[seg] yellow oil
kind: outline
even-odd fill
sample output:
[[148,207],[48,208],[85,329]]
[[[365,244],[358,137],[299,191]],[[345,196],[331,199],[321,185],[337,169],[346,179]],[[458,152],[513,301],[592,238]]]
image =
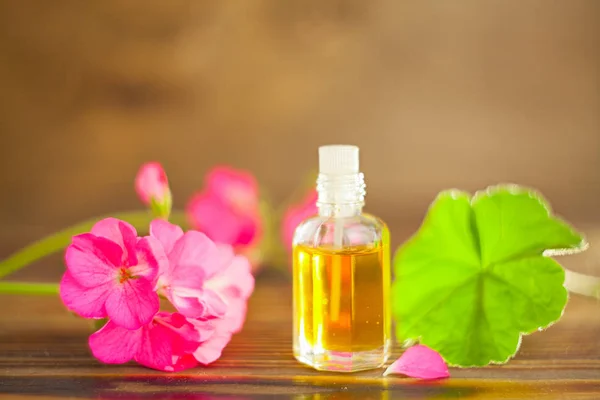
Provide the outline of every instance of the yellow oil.
[[304,357],[302,353],[310,349],[311,354],[322,354],[328,352],[351,354],[374,351],[389,347],[391,332],[389,293],[390,279],[389,243],[387,239],[371,246],[359,246],[340,249],[326,248],[313,248],[299,245],[294,248],[293,256],[294,266],[295,356],[300,359]]

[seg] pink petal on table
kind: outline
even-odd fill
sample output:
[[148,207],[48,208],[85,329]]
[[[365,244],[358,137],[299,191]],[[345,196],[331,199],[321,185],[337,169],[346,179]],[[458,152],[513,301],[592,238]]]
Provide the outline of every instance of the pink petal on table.
[[416,345],[407,349],[398,360],[397,360],[387,368],[383,375],[396,374],[401,374],[409,377],[421,379],[438,379],[450,377],[447,365],[440,355],[435,351],[423,345]]

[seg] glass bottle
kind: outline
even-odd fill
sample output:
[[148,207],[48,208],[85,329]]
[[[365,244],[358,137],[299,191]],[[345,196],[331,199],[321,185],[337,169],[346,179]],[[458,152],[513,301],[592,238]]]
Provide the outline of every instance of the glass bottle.
[[295,231],[293,245],[294,308],[293,349],[297,360],[319,370],[351,372],[381,367],[386,362],[391,350],[391,323],[389,294],[390,282],[390,260],[389,229],[380,219],[362,212],[364,203],[365,187],[363,174],[359,172],[359,151],[356,146],[334,145],[319,147],[319,176],[317,182],[319,214],[302,222]]

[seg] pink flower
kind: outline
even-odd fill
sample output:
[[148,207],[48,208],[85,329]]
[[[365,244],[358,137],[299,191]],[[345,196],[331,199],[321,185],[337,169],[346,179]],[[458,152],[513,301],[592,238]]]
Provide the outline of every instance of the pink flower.
[[205,234],[195,231],[189,231],[184,234],[180,227],[160,219],[156,219],[150,225],[150,235],[162,245],[166,258],[161,264],[157,288],[160,293],[166,296],[180,313],[187,317],[204,319],[217,317],[221,317],[225,314],[227,306],[220,296],[210,289],[205,288],[205,282],[217,273],[222,266],[221,256],[217,247]]
[[299,203],[288,208],[283,217],[282,230],[282,237],[284,244],[288,250],[291,250],[295,230],[300,223],[306,219],[317,214],[318,210],[316,204],[318,196],[317,191],[313,189],[305,196],[302,202]]
[[98,331],[89,337],[89,346],[94,356],[99,360],[108,364],[119,364],[134,360],[147,367],[164,371],[178,371],[196,366],[198,363],[193,356],[200,343],[204,342],[214,334],[215,329],[210,321],[190,321],[180,314],[161,312],[154,316],[152,321],[136,330],[128,330],[118,326],[111,321]]
[[165,218],[170,214],[172,203],[172,198],[167,176],[160,163],[156,162],[150,162],[142,165],[135,179],[135,188],[138,195],[144,204],[151,206],[155,215]]
[[383,374],[385,376],[389,374],[402,374],[413,378],[426,379],[435,379],[446,378],[450,376],[447,365],[441,356],[435,351],[423,345],[416,345],[407,349],[400,358],[390,365]]
[[212,363],[220,357],[223,349],[229,342],[233,334],[240,331],[245,320],[247,308],[247,302],[254,289],[254,278],[252,274],[250,263],[246,257],[239,255],[234,255],[233,250],[230,246],[222,245],[220,249],[224,268],[207,281],[206,286],[223,298],[227,305],[227,311],[223,318],[212,320],[216,330],[208,340],[200,344],[194,354],[197,361],[205,365]]
[[206,175],[206,188],[192,197],[187,206],[187,213],[192,226],[203,232],[215,242],[235,246],[249,246],[258,240],[262,226],[260,218],[257,183],[254,177],[249,173],[232,169],[228,167],[216,167]]
[[90,233],[75,236],[66,251],[65,260],[67,268],[60,285],[60,296],[67,308],[86,318],[110,318],[114,324],[127,329],[136,329],[150,322],[159,309],[159,301],[154,289],[158,268],[158,261],[155,254],[160,245],[152,238],[138,238],[136,230],[128,223],[112,218],[107,218],[95,224]]
[[230,333],[236,333],[241,330],[244,322],[247,308],[247,302],[253,292],[255,281],[249,260],[244,255],[235,255],[231,246],[221,245],[219,249],[221,253],[222,264],[223,268],[216,274],[207,281],[205,287],[213,291],[225,300],[227,307],[227,311],[222,319],[215,321],[218,327],[225,327]]

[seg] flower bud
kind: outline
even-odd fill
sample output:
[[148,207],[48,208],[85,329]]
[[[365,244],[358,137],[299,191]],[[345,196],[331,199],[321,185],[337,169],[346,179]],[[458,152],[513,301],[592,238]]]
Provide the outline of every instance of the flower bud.
[[142,202],[150,207],[153,214],[157,217],[168,219],[172,206],[172,197],[168,182],[167,176],[161,164],[157,162],[150,162],[142,165],[135,179],[135,188],[138,195]]

